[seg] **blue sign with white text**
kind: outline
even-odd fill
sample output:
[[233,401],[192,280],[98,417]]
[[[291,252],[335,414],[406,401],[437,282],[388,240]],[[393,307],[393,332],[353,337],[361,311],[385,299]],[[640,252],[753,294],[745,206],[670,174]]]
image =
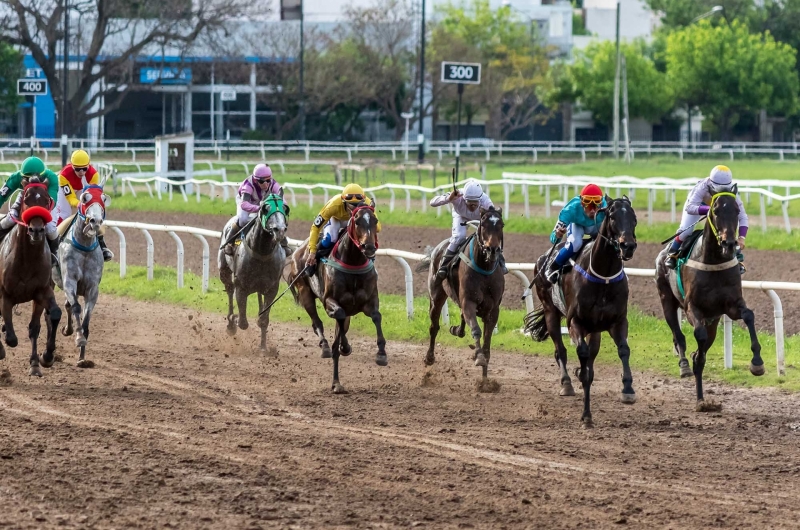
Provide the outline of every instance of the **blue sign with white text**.
[[140,68],[140,84],[190,84],[192,75],[190,68]]

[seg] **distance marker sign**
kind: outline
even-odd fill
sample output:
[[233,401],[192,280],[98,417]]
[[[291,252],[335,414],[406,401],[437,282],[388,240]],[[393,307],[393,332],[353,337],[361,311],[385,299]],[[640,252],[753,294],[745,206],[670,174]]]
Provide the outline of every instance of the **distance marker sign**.
[[470,84],[480,84],[481,72],[481,63],[468,63],[452,62],[442,61],[441,82],[447,83]]
[[39,96],[46,95],[48,90],[47,79],[17,79],[17,95],[28,95]]

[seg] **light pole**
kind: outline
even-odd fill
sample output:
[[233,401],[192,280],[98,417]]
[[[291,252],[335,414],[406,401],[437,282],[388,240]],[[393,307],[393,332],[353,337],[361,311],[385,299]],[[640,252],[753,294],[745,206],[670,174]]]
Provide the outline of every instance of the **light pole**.
[[401,113],[401,117],[405,119],[405,161],[408,161],[409,139],[409,120],[414,117],[414,112],[405,112]]
[[[425,20],[425,0],[421,0],[421,27],[420,32],[421,36],[420,59],[419,103],[419,115],[420,117],[418,127],[418,165],[424,161],[424,134],[423,130],[424,112],[424,90],[425,68],[425,40],[426,35]],[[407,153],[408,139],[408,128],[407,126],[406,137],[406,161],[408,157]]]
[[68,82],[69,60],[68,46],[69,28],[69,9],[68,0],[64,0],[64,32],[63,67],[63,91],[62,104],[61,127],[61,141],[62,167],[65,167],[67,162],[67,138],[66,127],[68,100]]

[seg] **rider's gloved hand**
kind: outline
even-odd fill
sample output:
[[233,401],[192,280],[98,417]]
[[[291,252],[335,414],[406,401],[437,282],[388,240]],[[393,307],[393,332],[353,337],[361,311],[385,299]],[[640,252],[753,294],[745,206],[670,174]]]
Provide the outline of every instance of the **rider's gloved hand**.
[[306,267],[311,267],[315,266],[317,262],[316,255],[314,254],[310,254],[307,259],[306,262]]
[[450,194],[448,198],[448,202],[452,202],[460,196],[461,196],[461,193],[457,190],[454,189]]

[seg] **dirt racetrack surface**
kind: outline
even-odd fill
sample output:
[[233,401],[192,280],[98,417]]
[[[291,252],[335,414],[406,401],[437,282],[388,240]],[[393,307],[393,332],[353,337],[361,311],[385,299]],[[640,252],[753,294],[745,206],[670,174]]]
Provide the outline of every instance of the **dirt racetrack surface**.
[[797,397],[770,390],[747,390],[709,383],[707,397],[723,403],[722,413],[695,413],[692,383],[633,372],[638,404],[620,404],[620,367],[600,366],[593,387],[595,429],[580,428],[581,397],[557,397],[557,371],[550,359],[494,352],[489,372],[502,386],[497,394],[476,393],[477,368],[471,366],[468,348],[439,350],[436,366],[423,368],[424,346],[389,342],[389,367],[374,365],[374,338],[353,337],[353,355],[342,359],[341,377],[349,395],[330,394],[331,361],[322,359],[307,325],[272,324],[269,339],[277,358],[255,352],[256,328],[227,338],[224,317],[100,295],[87,354],[98,365],[93,369],[78,369],[72,341],[59,336],[59,352],[66,358],[38,378],[27,377],[27,339],[0,364],[11,372],[0,389],[0,488],[5,500],[0,526],[12,528],[587,528],[796,528],[800,517],[800,426]]
[[[800,281],[800,253],[776,251],[760,251],[749,249],[745,251],[748,272],[744,279],[796,282]],[[381,247],[423,253],[427,245],[434,245],[449,237],[449,230],[442,228],[386,226],[379,236]],[[110,210],[109,219],[201,227],[220,231],[228,218],[220,216],[178,213],[114,211]],[[508,262],[532,262],[551,248],[547,237],[506,233],[504,253]],[[661,317],[663,313],[653,279],[630,278],[630,303],[648,314]],[[379,287],[382,293],[405,294],[403,269],[390,257],[378,257],[377,264],[379,275]],[[773,306],[767,295],[759,291],[745,290],[744,295],[749,307],[754,310],[758,329],[770,332],[774,331]],[[778,291],[783,304],[785,330],[788,335],[800,332],[800,292]],[[176,263],[176,245],[166,233],[153,232],[156,263],[173,267]],[[144,236],[137,230],[125,229],[128,246],[128,263],[146,265],[146,248]],[[202,267],[200,242],[192,236],[183,235],[186,269],[200,274]],[[655,244],[640,243],[633,260],[627,266],[638,268],[653,268],[656,257],[662,247]],[[520,300],[523,285],[516,277],[506,276],[505,307],[523,309],[524,305]],[[291,219],[288,236],[301,240],[307,238],[310,221]],[[427,296],[426,275],[414,273],[414,292],[416,296]],[[208,240],[211,247],[211,276],[217,276],[215,241]],[[117,236],[109,229],[107,240],[112,249],[117,253]]]

